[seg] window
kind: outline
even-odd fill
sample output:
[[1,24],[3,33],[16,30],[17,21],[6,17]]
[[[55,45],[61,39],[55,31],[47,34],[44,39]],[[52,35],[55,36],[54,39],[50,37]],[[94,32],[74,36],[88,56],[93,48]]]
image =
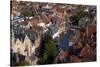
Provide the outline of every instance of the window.
[[17,48],[17,53],[20,54],[20,48]]

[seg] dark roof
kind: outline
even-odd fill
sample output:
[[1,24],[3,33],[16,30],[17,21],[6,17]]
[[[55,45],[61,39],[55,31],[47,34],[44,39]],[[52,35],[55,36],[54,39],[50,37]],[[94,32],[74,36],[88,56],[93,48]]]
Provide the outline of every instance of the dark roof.
[[67,34],[66,35],[62,35],[62,36],[59,41],[59,47],[64,50],[68,49],[68,44],[69,40]]
[[70,31],[65,34],[63,34],[59,40],[59,45],[58,45],[61,49],[65,50],[69,50],[70,49],[69,45],[69,41],[70,37],[74,34],[72,33],[74,32]]

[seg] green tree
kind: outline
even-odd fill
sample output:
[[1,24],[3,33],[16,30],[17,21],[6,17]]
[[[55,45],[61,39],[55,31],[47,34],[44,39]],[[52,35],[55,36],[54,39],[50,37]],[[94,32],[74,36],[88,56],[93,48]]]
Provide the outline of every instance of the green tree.
[[27,9],[26,10],[22,10],[21,13],[23,16],[32,16],[32,11]]
[[14,66],[22,66],[29,65],[31,64],[27,61],[23,61],[23,62],[18,63],[20,62],[16,63],[15,64]]
[[81,11],[79,12],[74,15],[70,17],[70,21],[73,23],[71,24],[78,25],[78,23],[81,18],[86,16],[87,14],[88,16],[88,13],[83,11]]
[[[42,51],[40,51],[39,60],[38,62],[39,64],[50,64],[53,63],[53,61],[55,56],[55,54],[57,50],[56,44],[55,41],[53,39],[51,39],[51,37],[48,36],[46,41],[45,41],[44,46],[40,49]],[[41,49],[42,49],[42,50]]]

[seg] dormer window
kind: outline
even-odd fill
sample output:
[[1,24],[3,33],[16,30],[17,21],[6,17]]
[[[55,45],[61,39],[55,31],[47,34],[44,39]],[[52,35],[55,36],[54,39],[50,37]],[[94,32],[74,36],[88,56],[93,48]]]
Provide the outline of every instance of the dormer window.
[[24,52],[26,52],[26,56],[28,56],[28,45],[26,45],[25,48]]
[[25,49],[24,51],[26,51],[24,52],[28,51],[28,46],[26,44]]

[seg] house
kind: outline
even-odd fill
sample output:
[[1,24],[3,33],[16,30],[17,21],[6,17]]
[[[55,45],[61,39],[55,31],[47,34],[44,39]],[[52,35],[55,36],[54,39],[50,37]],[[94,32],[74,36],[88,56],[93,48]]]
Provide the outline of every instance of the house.
[[18,39],[15,40],[17,41],[13,44],[12,45],[11,49],[13,50],[13,53],[18,53],[24,55],[24,50],[25,48],[22,42],[23,41],[21,41]]
[[94,33],[96,33],[96,25],[88,25],[86,28],[86,36],[89,37]]
[[[37,40],[35,41],[36,43],[33,44],[36,44],[32,46],[32,42],[31,41],[26,34],[24,41],[22,42],[21,40],[17,39],[16,40],[15,44],[12,44],[11,50],[12,48],[12,53],[20,54],[21,55],[25,56],[25,59],[23,60],[29,61],[31,63],[34,61],[35,65],[37,61],[37,59],[35,59],[36,58],[38,58],[34,55],[34,56],[32,55],[35,54],[35,49],[37,48],[37,44],[38,43]],[[36,57],[34,59],[33,61],[32,58],[33,57]],[[18,57],[17,56],[17,58],[18,58]],[[20,57],[19,56],[19,58],[20,58]],[[20,61],[19,60],[19,62],[20,62]]]
[[66,63],[70,62],[70,55],[69,51],[65,50],[62,50],[62,48],[57,55],[54,61],[54,63]]
[[71,58],[71,62],[81,62],[82,60],[80,57],[76,56],[72,56]]
[[[24,47],[25,55],[26,56],[31,56],[32,52],[33,54],[32,49],[32,43],[30,39],[29,39],[27,35],[26,34],[23,44],[25,48]],[[35,46],[34,45],[34,47],[35,47]]]
[[59,19],[59,30],[60,34],[63,32],[65,32],[65,27],[66,29],[65,25],[65,21],[61,19],[60,21]]
[[80,53],[80,56],[83,57],[82,61],[95,61],[96,59],[96,49],[92,49],[92,48],[86,46],[86,47],[83,48]]
[[18,8],[18,2],[16,0],[12,0],[10,6],[11,4],[11,9],[10,7],[11,11],[11,20],[15,19],[13,18],[21,15],[20,14],[20,13],[17,8]]
[[[24,41],[22,42],[21,40],[17,39],[16,39],[15,43],[12,44],[12,49],[14,53],[18,53],[23,55],[26,56],[30,56],[32,52],[32,43],[28,37],[27,36],[26,34]],[[25,50],[27,49],[28,53],[26,54]]]

